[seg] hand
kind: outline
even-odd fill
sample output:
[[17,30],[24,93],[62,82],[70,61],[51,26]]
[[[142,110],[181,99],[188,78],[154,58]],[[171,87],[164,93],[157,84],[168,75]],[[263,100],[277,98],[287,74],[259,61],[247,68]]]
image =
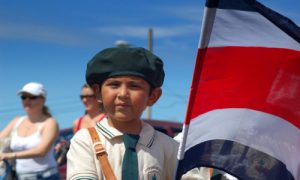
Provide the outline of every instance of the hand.
[[16,154],[13,152],[11,153],[0,153],[0,160],[16,159],[14,158],[16,158]]
[[54,148],[55,152],[58,153],[60,152],[62,147],[61,143],[57,143]]

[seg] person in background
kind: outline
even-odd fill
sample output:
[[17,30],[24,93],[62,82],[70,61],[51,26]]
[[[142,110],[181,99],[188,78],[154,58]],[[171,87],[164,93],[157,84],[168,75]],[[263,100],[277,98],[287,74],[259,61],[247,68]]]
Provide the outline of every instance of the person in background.
[[[102,104],[99,102],[97,100],[92,89],[88,84],[84,84],[81,89],[81,93],[80,98],[85,108],[85,114],[82,116],[76,119],[73,123],[73,132],[74,134],[82,128],[94,127],[95,126],[97,122],[101,121],[106,115],[103,111]],[[55,146],[55,154],[56,160],[59,166],[63,165],[65,164],[67,160],[66,155],[69,149],[69,142],[65,139],[60,139],[58,143]]]
[[98,102],[92,89],[92,88],[86,84],[82,86],[80,98],[85,108],[85,115],[82,116],[74,121],[73,126],[73,132],[76,133],[79,129],[84,128],[92,127],[96,125],[96,123],[100,121],[106,116],[104,112],[103,111],[102,104],[99,102]]
[[[102,102],[107,116],[106,118],[96,124],[95,128],[83,129],[77,132],[71,140],[71,145],[67,155],[67,179],[73,180],[78,179],[94,179],[103,180],[109,174],[113,174],[117,179],[130,180],[135,180],[142,179],[146,180],[173,179],[176,167],[176,159],[178,144],[174,139],[156,130],[150,125],[141,120],[141,115],[147,106],[152,106],[160,98],[162,91],[161,87],[164,79],[163,61],[151,52],[143,48],[107,48],[95,55],[88,64],[86,74],[86,79],[89,85],[93,88],[96,98]],[[99,136],[101,142],[93,142],[89,133],[91,130],[95,130],[93,135]],[[100,160],[107,155],[107,161],[100,166],[99,161],[94,153],[100,153]],[[105,168],[111,166],[112,173],[105,173]]]
[[43,85],[35,82],[31,82],[23,86],[17,95],[20,95],[23,107],[26,113],[26,115],[14,118],[0,133],[0,138],[11,137],[10,149],[14,152],[6,153],[0,153],[0,159],[5,160],[16,159],[16,175],[19,180],[31,179],[46,180],[55,180],[59,179],[59,174],[54,156],[54,143],[58,135],[59,129],[58,123],[55,120],[50,113],[46,105],[45,105],[47,93]]

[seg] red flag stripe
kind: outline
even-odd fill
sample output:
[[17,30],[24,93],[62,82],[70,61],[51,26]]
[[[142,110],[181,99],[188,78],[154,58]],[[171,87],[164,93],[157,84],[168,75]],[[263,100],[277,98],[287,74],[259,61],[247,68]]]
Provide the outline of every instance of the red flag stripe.
[[[215,109],[232,108],[247,108],[261,111],[273,114],[287,120],[295,126],[300,128],[300,70],[300,52],[286,49],[264,48],[222,47],[224,48],[210,48],[206,49],[206,57],[201,74],[200,82],[196,97],[193,105],[192,118],[204,113]],[[204,50],[199,49],[200,53]]]

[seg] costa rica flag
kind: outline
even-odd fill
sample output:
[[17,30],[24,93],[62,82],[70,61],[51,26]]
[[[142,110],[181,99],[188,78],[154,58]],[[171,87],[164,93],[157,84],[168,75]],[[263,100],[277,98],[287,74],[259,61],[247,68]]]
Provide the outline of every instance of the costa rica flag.
[[300,28],[292,21],[254,0],[207,0],[206,3],[194,72],[185,122],[183,128],[183,138],[179,146],[176,179],[180,179],[181,175],[194,168],[203,166],[216,168],[229,173],[239,179],[268,179],[277,180],[300,179]]

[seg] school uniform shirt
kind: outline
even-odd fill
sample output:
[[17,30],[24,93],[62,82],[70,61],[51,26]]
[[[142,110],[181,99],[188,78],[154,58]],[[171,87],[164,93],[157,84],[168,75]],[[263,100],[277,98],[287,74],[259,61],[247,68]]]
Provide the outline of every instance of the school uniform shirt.
[[[139,135],[140,137],[136,147],[138,159],[138,163],[139,179],[144,180],[150,180],[154,179],[159,180],[168,180],[172,179],[176,169],[178,143],[170,137],[162,133],[157,131],[149,124],[142,122],[142,129]],[[82,129],[77,132],[71,140],[71,144],[67,156],[67,179],[75,180],[78,179],[95,179],[104,180],[104,177],[100,167],[99,161],[96,157],[94,152],[92,140],[87,129]],[[103,121],[98,122],[95,128],[108,155],[108,159],[113,170],[118,180],[120,180],[122,176],[122,162],[125,151],[125,147],[122,139],[123,133],[108,125],[108,121],[106,117]]]

